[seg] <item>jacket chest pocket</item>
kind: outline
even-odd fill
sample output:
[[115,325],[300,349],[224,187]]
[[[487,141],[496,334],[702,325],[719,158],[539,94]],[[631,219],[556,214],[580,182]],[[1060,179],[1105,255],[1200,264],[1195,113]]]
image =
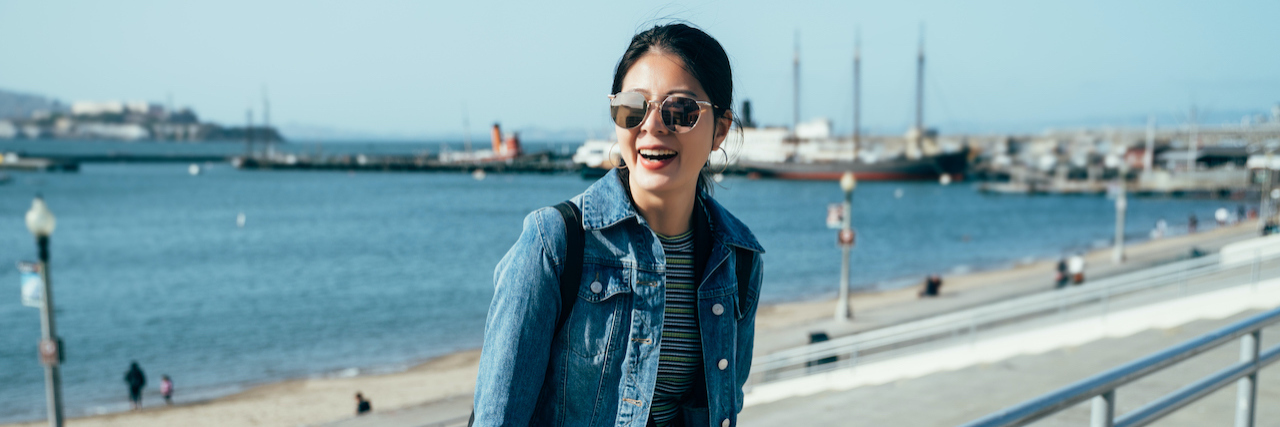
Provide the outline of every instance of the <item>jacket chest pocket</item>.
[[623,348],[622,342],[627,334],[628,323],[624,317],[629,312],[632,292],[626,270],[622,268],[589,264],[585,264],[578,293],[578,298],[566,323],[568,346],[572,352],[582,357],[592,358]]

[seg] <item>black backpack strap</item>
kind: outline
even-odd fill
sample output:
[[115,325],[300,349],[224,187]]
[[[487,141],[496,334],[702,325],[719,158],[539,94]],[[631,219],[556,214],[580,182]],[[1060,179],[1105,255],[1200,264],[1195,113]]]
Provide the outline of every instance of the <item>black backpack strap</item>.
[[[566,233],[566,249],[560,281],[561,307],[553,335],[557,335],[566,321],[571,311],[577,296],[577,290],[580,284],[584,251],[584,231],[578,207],[568,200],[554,206],[561,216],[564,222]],[[474,407],[466,426],[470,427],[474,425],[475,417]]]
[[581,278],[584,253],[584,231],[578,207],[568,200],[554,206],[561,215],[564,222],[566,233],[566,250],[560,280],[561,308],[555,329],[557,336],[559,331],[567,320],[576,300]]
[[737,282],[739,314],[740,316],[746,312],[749,308],[742,306],[747,299],[747,293],[749,289],[752,270],[754,262],[754,252],[740,247],[734,246],[734,250],[736,258],[735,269]]

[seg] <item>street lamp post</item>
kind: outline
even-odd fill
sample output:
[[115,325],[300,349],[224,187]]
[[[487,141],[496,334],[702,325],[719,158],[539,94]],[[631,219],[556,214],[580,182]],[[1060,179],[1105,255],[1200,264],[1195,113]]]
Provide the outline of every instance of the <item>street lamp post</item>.
[[852,172],[845,172],[840,181],[840,185],[844,193],[843,213],[842,224],[839,239],[843,255],[842,259],[841,282],[835,314],[836,321],[845,321],[853,319],[849,303],[851,249],[853,245],[853,233],[851,225],[852,194],[856,186],[856,178]]
[[54,306],[49,269],[49,239],[56,226],[56,218],[38,195],[34,200],[31,208],[26,214],[25,219],[28,229],[36,238],[39,259],[38,268],[43,283],[42,302],[40,307],[41,315],[42,338],[38,348],[41,362],[45,368],[46,391],[49,426],[54,427],[63,427],[63,416],[59,366],[62,350],[60,341],[57,337],[54,313]]
[[1115,204],[1116,211],[1115,240],[1112,257],[1113,262],[1119,264],[1125,261],[1124,244],[1125,217],[1127,206],[1127,165],[1122,164],[1120,170],[1120,175],[1118,179],[1118,192]]
[[1272,184],[1275,179],[1272,175],[1272,156],[1277,147],[1273,142],[1265,145],[1266,153],[1264,160],[1263,166],[1259,172],[1259,191],[1261,194],[1261,199],[1259,205],[1259,214],[1257,224],[1257,228],[1260,234],[1265,230],[1266,224],[1274,212],[1273,208],[1275,203],[1274,198],[1270,199]]

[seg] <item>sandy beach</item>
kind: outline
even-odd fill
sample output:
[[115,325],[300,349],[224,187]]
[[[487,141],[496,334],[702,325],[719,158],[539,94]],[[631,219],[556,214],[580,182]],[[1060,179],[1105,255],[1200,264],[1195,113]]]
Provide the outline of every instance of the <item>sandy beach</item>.
[[[469,399],[474,388],[480,351],[476,349],[433,359],[403,372],[356,377],[293,380],[255,387],[240,393],[204,402],[182,403],[180,389],[177,399],[180,404],[170,407],[149,407],[142,411],[68,419],[67,425],[78,427],[115,426],[289,426],[321,424],[353,417],[354,393],[360,391],[371,400],[375,412],[412,407],[449,399]],[[851,299],[857,319],[836,330],[829,329],[835,299],[774,304],[761,307],[757,319],[757,355],[804,343],[808,331],[817,328],[832,331],[834,336],[873,328],[915,317],[921,317],[974,304],[1050,289],[1055,261],[1046,260],[1003,269],[945,277],[943,297],[922,303],[916,296],[916,287],[854,294]],[[1184,258],[1191,247],[1215,251],[1223,244],[1254,236],[1255,225],[1250,222],[1191,235],[1144,242],[1128,248],[1128,262],[1118,266],[1110,262],[1110,248],[1096,250],[1086,255],[1089,277],[1101,277]],[[43,420],[4,426],[46,426]],[[955,295],[964,295],[969,298],[946,298]]]

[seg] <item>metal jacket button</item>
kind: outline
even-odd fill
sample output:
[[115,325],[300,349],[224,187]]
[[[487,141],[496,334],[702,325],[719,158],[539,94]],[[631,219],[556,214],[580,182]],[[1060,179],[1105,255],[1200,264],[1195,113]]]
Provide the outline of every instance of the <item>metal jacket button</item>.
[[600,282],[596,281],[596,282],[591,283],[590,288],[593,293],[600,293],[602,290],[602,286]]
[[724,419],[721,424],[722,427],[729,427],[730,425],[730,420],[728,419]]
[[718,367],[720,370],[724,370],[728,368],[728,363],[727,359],[721,359],[718,363]]
[[712,310],[713,314],[718,315],[716,316],[722,315],[724,311],[724,307],[720,304],[719,305],[718,303],[713,305]]

